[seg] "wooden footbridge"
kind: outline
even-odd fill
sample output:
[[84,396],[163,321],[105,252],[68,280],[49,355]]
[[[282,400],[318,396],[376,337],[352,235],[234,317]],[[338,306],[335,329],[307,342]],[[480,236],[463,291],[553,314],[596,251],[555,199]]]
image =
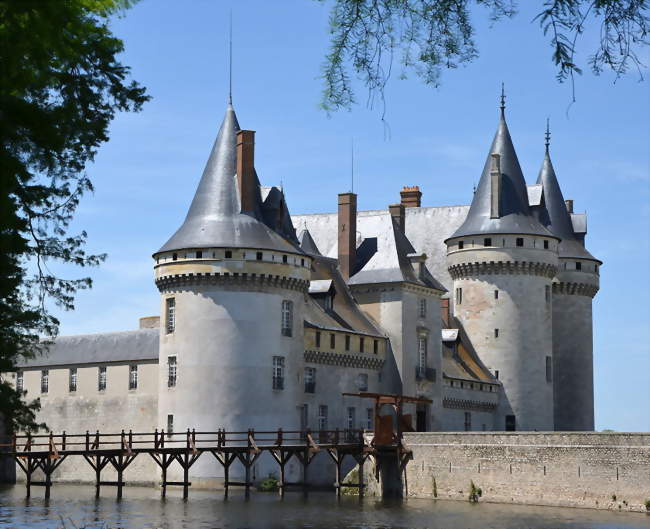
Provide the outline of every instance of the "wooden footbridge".
[[[300,487],[306,493],[308,489],[308,472],[310,463],[319,452],[326,452],[335,466],[335,489],[340,496],[342,487],[357,487],[361,497],[365,491],[364,466],[370,457],[374,459],[375,477],[379,479],[380,461],[390,455],[401,474],[413,454],[403,445],[402,432],[408,418],[401,411],[403,402],[419,402],[425,400],[400,396],[362,393],[349,395],[375,399],[375,431],[353,430],[286,430],[228,432],[222,429],[211,432],[188,430],[184,432],[167,432],[163,430],[151,432],[122,431],[117,433],[86,432],[82,434],[53,433],[36,435],[14,435],[10,444],[0,445],[1,455],[12,457],[26,476],[26,495],[30,498],[32,486],[45,487],[45,498],[50,498],[53,473],[69,458],[82,457],[95,472],[95,493],[98,498],[102,486],[116,487],[118,500],[122,495],[126,480],[125,472],[138,456],[151,457],[161,471],[161,495],[165,497],[168,486],[182,486],[184,499],[188,497],[190,482],[190,470],[200,457],[214,457],[223,469],[225,497],[233,486],[244,487],[247,497],[253,484],[251,474],[253,465],[263,453],[268,452],[279,466],[279,491],[282,496],[289,487]],[[342,464],[346,456],[352,457],[359,467],[359,483],[342,483]],[[302,465],[302,482],[286,482],[285,467],[293,457]],[[230,476],[231,465],[237,461],[244,465],[245,481],[231,481]],[[175,464],[179,465],[183,473],[183,481],[168,481],[168,470]],[[117,481],[102,480],[102,472],[109,464],[117,474]],[[397,414],[383,416],[380,409],[387,404],[393,408]],[[41,471],[44,480],[33,479]]]

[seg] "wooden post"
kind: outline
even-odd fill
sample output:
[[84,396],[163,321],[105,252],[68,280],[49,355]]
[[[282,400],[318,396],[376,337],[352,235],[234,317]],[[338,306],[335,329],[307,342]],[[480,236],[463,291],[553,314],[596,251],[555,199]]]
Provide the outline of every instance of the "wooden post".
[[186,499],[188,498],[188,493],[189,471],[189,462],[190,440],[190,431],[188,427],[186,435],[186,449],[185,453],[183,457],[183,498]]

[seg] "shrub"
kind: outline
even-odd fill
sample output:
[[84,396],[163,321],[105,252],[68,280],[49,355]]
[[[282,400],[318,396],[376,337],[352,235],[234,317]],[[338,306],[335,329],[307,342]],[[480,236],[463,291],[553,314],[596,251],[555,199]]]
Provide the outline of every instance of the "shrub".
[[265,479],[261,481],[257,489],[262,492],[276,492],[279,488],[279,482],[276,476],[269,474]]
[[482,490],[480,487],[476,487],[476,486],[472,480],[470,483],[470,489],[469,500],[471,503],[475,503],[479,501],[479,499],[482,495]]

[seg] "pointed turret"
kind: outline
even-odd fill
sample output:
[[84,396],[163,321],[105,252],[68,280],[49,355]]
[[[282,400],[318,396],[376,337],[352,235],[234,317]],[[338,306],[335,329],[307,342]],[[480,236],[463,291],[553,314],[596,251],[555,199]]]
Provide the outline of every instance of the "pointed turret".
[[304,229],[299,235],[300,247],[305,253],[318,256],[322,255],[311,235],[307,229]]
[[466,220],[450,238],[483,234],[525,234],[547,236],[552,235],[532,216],[528,203],[526,185],[511,137],[506,123],[504,110],[502,105],[498,127],[488,154],[487,159]]
[[546,151],[536,184],[542,186],[543,192],[543,203],[538,207],[534,208],[534,212],[540,223],[552,233],[561,239],[559,246],[559,258],[574,258],[596,260],[583,246],[578,240],[574,232],[571,218],[568,210],[550,157],[548,139],[547,137]]
[[[176,232],[158,252],[165,252],[184,249],[212,247],[254,248],[296,252],[296,248],[258,219],[260,209],[260,198],[259,189],[252,190],[250,195],[256,203],[248,212],[241,212],[241,200],[236,172],[237,146],[237,134],[240,128],[233,106],[229,104],[202,176],[184,222]],[[260,185],[255,174],[251,185]]]

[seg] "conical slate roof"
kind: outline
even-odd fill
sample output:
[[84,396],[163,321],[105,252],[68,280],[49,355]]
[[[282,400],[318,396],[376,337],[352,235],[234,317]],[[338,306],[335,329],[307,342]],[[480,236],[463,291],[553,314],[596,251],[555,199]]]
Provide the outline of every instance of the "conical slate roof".
[[[502,110],[498,128],[488,154],[479,184],[475,192],[471,206],[466,219],[460,227],[450,238],[483,234],[526,234],[546,236],[553,236],[533,216],[529,208],[526,185]],[[500,218],[491,218],[491,191],[490,170],[491,154],[500,154],[500,165],[502,177],[501,187]]]
[[562,240],[559,245],[559,256],[565,258],[579,258],[596,260],[583,246],[578,240],[574,232],[571,217],[569,213],[550,158],[549,152],[547,148],[541,169],[536,183],[542,186],[544,199],[541,205],[535,209],[535,214],[541,224]]
[[303,229],[299,235],[300,246],[303,251],[308,254],[313,255],[322,255],[317,246],[310,233],[307,229]]
[[[282,237],[269,228],[252,214],[241,213],[236,174],[236,135],[240,128],[233,106],[229,103],[226,113],[187,215],[182,225],[158,252],[163,252],[175,250],[210,247],[251,248],[267,249],[297,253],[297,249]],[[262,210],[257,204],[256,211]]]

